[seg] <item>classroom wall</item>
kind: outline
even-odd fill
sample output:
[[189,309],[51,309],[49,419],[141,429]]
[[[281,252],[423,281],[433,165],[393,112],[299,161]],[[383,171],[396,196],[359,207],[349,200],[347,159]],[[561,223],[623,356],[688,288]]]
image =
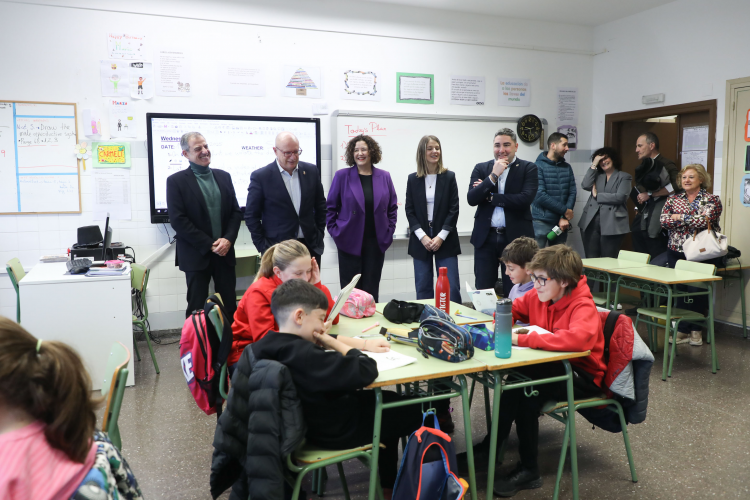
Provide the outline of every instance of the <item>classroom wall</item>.
[[[114,239],[133,247],[140,262],[168,242],[163,226],[149,223],[145,112],[162,112],[294,116],[312,116],[312,105],[326,102],[329,109],[498,116],[510,116],[534,113],[554,123],[556,86],[579,88],[581,143],[571,162],[580,177],[584,174],[591,145],[586,140],[591,118],[593,29],[585,27],[464,14],[363,2],[334,1],[320,2],[258,2],[136,1],[120,4],[82,1],[61,0],[30,4],[0,2],[0,18],[16,20],[0,30],[0,48],[3,54],[3,77],[0,81],[0,99],[77,102],[80,110],[91,107],[107,113],[100,91],[98,61],[106,58],[106,32],[122,31],[146,34],[155,50],[164,47],[182,47],[190,53],[194,92],[191,98],[158,97],[134,103],[140,115],[138,138],[133,142],[133,221],[113,221]],[[0,263],[17,256],[29,269],[41,255],[62,252],[75,241],[77,227],[93,224],[90,168],[82,174],[82,215],[42,215],[0,216]],[[174,248],[170,248],[155,261],[147,294],[153,329],[176,328],[182,324],[186,289],[183,275],[174,265]],[[267,96],[262,98],[218,96],[216,71],[217,61],[261,62],[267,67]],[[346,66],[378,69],[385,76],[381,103],[341,100],[332,75]],[[414,297],[413,266],[402,239],[387,252],[381,287],[381,299]],[[280,97],[280,67],[286,64],[318,65],[323,69],[324,99],[318,100]],[[435,105],[396,104],[395,99],[395,73],[399,71],[435,73]],[[483,75],[487,78],[486,105],[477,107],[451,106],[447,97],[450,75]],[[532,81],[531,108],[497,107],[497,77],[530,77]],[[323,280],[335,295],[339,291],[336,247],[328,237],[323,258]],[[331,178],[330,143],[330,118],[322,115],[323,183],[327,191]],[[0,314],[15,317],[15,295],[6,276],[0,277]],[[459,265],[462,281],[473,283],[473,248],[465,236]],[[472,164],[490,159],[492,137],[487,138],[487,150],[466,152],[466,161]],[[238,243],[252,242],[243,224]],[[569,241],[581,249],[577,231]],[[462,213],[460,217],[473,217],[473,213]],[[586,200],[579,194],[579,206]]]
[[[666,93],[665,106],[712,99],[717,99],[717,116],[714,179],[714,194],[721,194],[723,136],[725,113],[726,80],[750,76],[750,53],[744,43],[739,42],[738,34],[746,33],[749,19],[746,0],[723,0],[709,4],[696,0],[680,0],[616,21],[594,28],[594,52],[601,53],[593,57],[592,148],[603,144],[605,114],[648,108],[641,101],[642,96],[658,93]],[[739,295],[735,286],[724,290],[722,286],[717,296],[717,318],[739,322],[739,315],[730,315],[729,311],[739,304]],[[750,273],[746,272],[745,279],[750,279]],[[722,301],[726,301],[726,311]]]

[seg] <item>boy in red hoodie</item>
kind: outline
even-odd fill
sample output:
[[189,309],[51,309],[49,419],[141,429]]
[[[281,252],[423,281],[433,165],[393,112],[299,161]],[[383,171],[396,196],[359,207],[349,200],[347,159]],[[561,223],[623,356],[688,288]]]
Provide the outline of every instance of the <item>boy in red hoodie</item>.
[[[550,351],[591,351],[590,356],[570,360],[574,373],[574,387],[576,400],[602,394],[601,384],[607,368],[603,360],[604,342],[602,326],[585,277],[582,273],[581,257],[567,245],[557,245],[539,250],[527,267],[535,287],[512,303],[513,320],[541,327],[553,333],[541,335],[535,332],[527,334],[512,334],[515,345]],[[527,398],[522,390],[513,390],[503,393],[498,422],[498,443],[506,439],[515,420],[519,444],[520,461],[514,470],[495,481],[494,494],[503,497],[511,497],[521,490],[538,488],[542,486],[537,460],[540,409],[548,401],[567,400],[566,382],[534,386],[539,395]],[[565,374],[564,365],[560,362],[528,366],[517,370],[533,379],[546,378]]]

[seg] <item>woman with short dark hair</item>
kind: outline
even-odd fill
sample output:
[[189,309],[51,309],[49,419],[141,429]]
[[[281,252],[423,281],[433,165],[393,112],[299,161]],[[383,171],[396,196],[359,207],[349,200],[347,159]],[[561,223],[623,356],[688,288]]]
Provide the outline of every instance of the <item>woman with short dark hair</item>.
[[624,237],[630,230],[626,201],[631,190],[632,178],[630,174],[621,171],[621,159],[616,150],[608,146],[597,150],[591,155],[592,163],[584,176],[581,187],[591,193],[578,224],[581,229],[584,250],[586,258],[607,257],[617,258]]

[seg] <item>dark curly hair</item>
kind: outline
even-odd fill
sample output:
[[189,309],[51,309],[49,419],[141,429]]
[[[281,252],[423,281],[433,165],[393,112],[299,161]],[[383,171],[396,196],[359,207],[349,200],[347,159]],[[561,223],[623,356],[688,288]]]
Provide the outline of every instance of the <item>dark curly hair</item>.
[[[591,162],[598,156],[603,156],[607,157],[611,159],[614,167],[617,171],[621,170],[622,165],[622,161],[618,152],[614,148],[608,147],[604,147],[596,150],[591,156]],[[599,172],[603,172],[601,166],[597,165],[597,169]]]
[[379,144],[374,139],[367,135],[358,135],[350,140],[347,146],[345,154],[345,163],[350,166],[355,166],[354,154],[354,150],[357,142],[362,141],[366,143],[369,151],[372,165],[378,164],[382,158],[382,153]]

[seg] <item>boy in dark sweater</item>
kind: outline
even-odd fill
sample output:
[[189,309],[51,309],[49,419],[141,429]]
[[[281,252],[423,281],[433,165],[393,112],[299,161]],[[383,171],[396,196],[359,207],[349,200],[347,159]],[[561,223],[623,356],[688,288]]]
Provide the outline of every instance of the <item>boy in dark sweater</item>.
[[[343,343],[327,333],[325,322],[328,300],[323,292],[303,280],[289,280],[278,287],[272,294],[271,309],[280,332],[271,331],[258,341],[250,345],[256,358],[275,360],[285,365],[290,371],[302,404],[308,431],[306,438],[313,444],[332,449],[346,449],[371,444],[373,435],[375,400],[373,391],[361,391],[378,377],[377,363],[360,351],[365,349],[380,350],[389,345],[385,339],[359,339],[362,343],[360,350]],[[421,426],[422,418],[419,404],[383,410],[380,441],[387,447],[379,455],[380,480],[387,498],[396,480],[398,460],[398,441],[400,437],[409,435]],[[383,399],[386,403],[402,398],[393,392],[383,390]]]

